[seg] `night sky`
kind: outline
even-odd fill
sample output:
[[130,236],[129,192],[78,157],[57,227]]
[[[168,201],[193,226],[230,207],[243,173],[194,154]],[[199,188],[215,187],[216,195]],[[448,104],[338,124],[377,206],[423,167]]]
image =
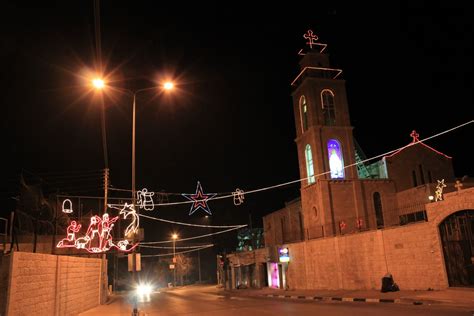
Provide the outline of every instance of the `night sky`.
[[[290,83],[299,72],[297,52],[304,46],[303,34],[310,28],[328,48],[333,68],[343,68],[354,135],[368,158],[408,144],[411,140],[409,134],[414,129],[424,138],[473,120],[473,15],[467,5],[449,1],[413,1],[401,6],[385,4],[382,8],[360,2],[351,7],[340,4],[322,5],[315,1],[262,9],[229,4],[195,8],[184,6],[164,7],[162,2],[149,1],[131,2],[102,1],[100,9],[101,52],[105,70],[113,86],[128,89],[139,89],[153,86],[158,79],[173,78],[179,88],[171,95],[140,93],[137,99],[137,187],[155,191],[194,193],[197,181],[201,182],[204,192],[233,192],[237,187],[246,191],[299,179]],[[104,168],[102,145],[100,101],[82,79],[88,68],[94,70],[96,46],[93,0],[30,5],[12,1],[3,4],[2,31],[0,39],[3,166],[2,200],[15,195],[21,170],[45,181],[53,174],[62,191],[74,194],[99,194],[100,181],[70,185],[66,180],[72,176]],[[131,189],[131,128],[132,98],[126,94],[112,93],[105,98],[108,159],[111,183],[116,188]],[[254,226],[261,226],[261,216],[283,207],[284,202],[298,197],[299,184],[247,196],[244,205],[235,207],[231,199],[209,202],[215,223],[237,224],[247,223],[251,211]],[[431,140],[427,144],[452,157],[456,176],[474,175],[468,154],[472,145],[472,124]],[[163,209],[153,215],[184,220],[188,220],[189,204]]]

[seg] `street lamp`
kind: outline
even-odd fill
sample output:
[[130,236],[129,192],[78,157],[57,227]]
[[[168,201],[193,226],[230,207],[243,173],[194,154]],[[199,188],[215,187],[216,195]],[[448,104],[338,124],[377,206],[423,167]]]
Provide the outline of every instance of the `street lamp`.
[[94,78],[92,81],[93,86],[94,86],[96,89],[101,90],[105,87],[105,83],[103,79],[99,78]]
[[176,253],[175,244],[177,237],[179,236],[175,233],[172,234],[173,246],[173,259],[174,269],[173,283],[173,287],[176,287],[176,270],[177,266]]
[[[136,188],[135,183],[136,185],[135,176],[135,149],[136,145],[135,144],[136,134],[135,129],[136,131],[136,96],[138,93],[150,90],[156,90],[158,87],[150,87],[148,88],[140,89],[135,91],[125,90],[133,95],[133,99],[132,120],[132,202],[135,207],[136,200]],[[163,89],[168,91],[174,89],[174,84],[169,81],[163,84]],[[137,212],[138,214],[138,209]]]

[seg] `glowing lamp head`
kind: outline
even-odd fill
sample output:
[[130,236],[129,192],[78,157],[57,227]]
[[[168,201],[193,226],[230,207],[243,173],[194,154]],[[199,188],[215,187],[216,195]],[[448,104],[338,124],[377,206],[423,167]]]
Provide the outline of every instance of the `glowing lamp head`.
[[92,83],[95,88],[99,90],[103,89],[105,85],[104,81],[103,80],[99,78],[96,78],[92,80]]
[[172,239],[176,240],[178,237],[179,236],[175,233],[173,234],[172,235]]
[[434,196],[431,195],[427,198],[431,201],[433,201],[434,200]]
[[172,90],[174,88],[174,84],[173,83],[168,81],[169,82],[165,82],[163,86],[164,89],[167,90]]

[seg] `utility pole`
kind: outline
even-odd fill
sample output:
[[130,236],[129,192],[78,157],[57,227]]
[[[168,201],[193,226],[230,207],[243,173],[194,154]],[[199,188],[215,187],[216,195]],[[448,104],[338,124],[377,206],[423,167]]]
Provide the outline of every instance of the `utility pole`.
[[105,168],[104,171],[104,203],[103,207],[104,213],[106,213],[108,204],[108,195],[109,177],[109,168]]

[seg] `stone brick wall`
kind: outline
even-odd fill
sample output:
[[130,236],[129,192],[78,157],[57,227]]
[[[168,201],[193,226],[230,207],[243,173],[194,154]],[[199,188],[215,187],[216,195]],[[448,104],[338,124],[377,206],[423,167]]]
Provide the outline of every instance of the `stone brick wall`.
[[6,306],[7,296],[9,277],[8,279],[10,264],[10,256],[2,254],[0,254],[0,315],[4,315],[6,310]]
[[447,287],[447,281],[445,276],[443,258],[436,228],[429,223],[424,222],[406,226],[366,232],[343,236],[325,238],[298,243],[288,245],[291,257],[291,261],[288,266],[288,285],[290,289],[379,289],[381,285],[381,278],[388,272],[392,273],[396,283],[403,289],[439,289]]
[[74,315],[98,305],[100,301],[101,259],[73,257],[21,252],[13,252],[12,267],[10,277],[10,286],[7,305],[8,315]]
[[474,187],[463,190],[445,194],[444,201],[426,204],[428,222],[418,222],[403,226],[363,232],[341,236],[316,239],[298,243],[288,244],[291,260],[288,266],[288,285],[290,289],[381,289],[381,278],[388,272],[392,274],[396,282],[402,290],[411,290],[442,289],[448,287],[448,283],[439,231],[439,224],[450,215],[463,210],[474,210]]

